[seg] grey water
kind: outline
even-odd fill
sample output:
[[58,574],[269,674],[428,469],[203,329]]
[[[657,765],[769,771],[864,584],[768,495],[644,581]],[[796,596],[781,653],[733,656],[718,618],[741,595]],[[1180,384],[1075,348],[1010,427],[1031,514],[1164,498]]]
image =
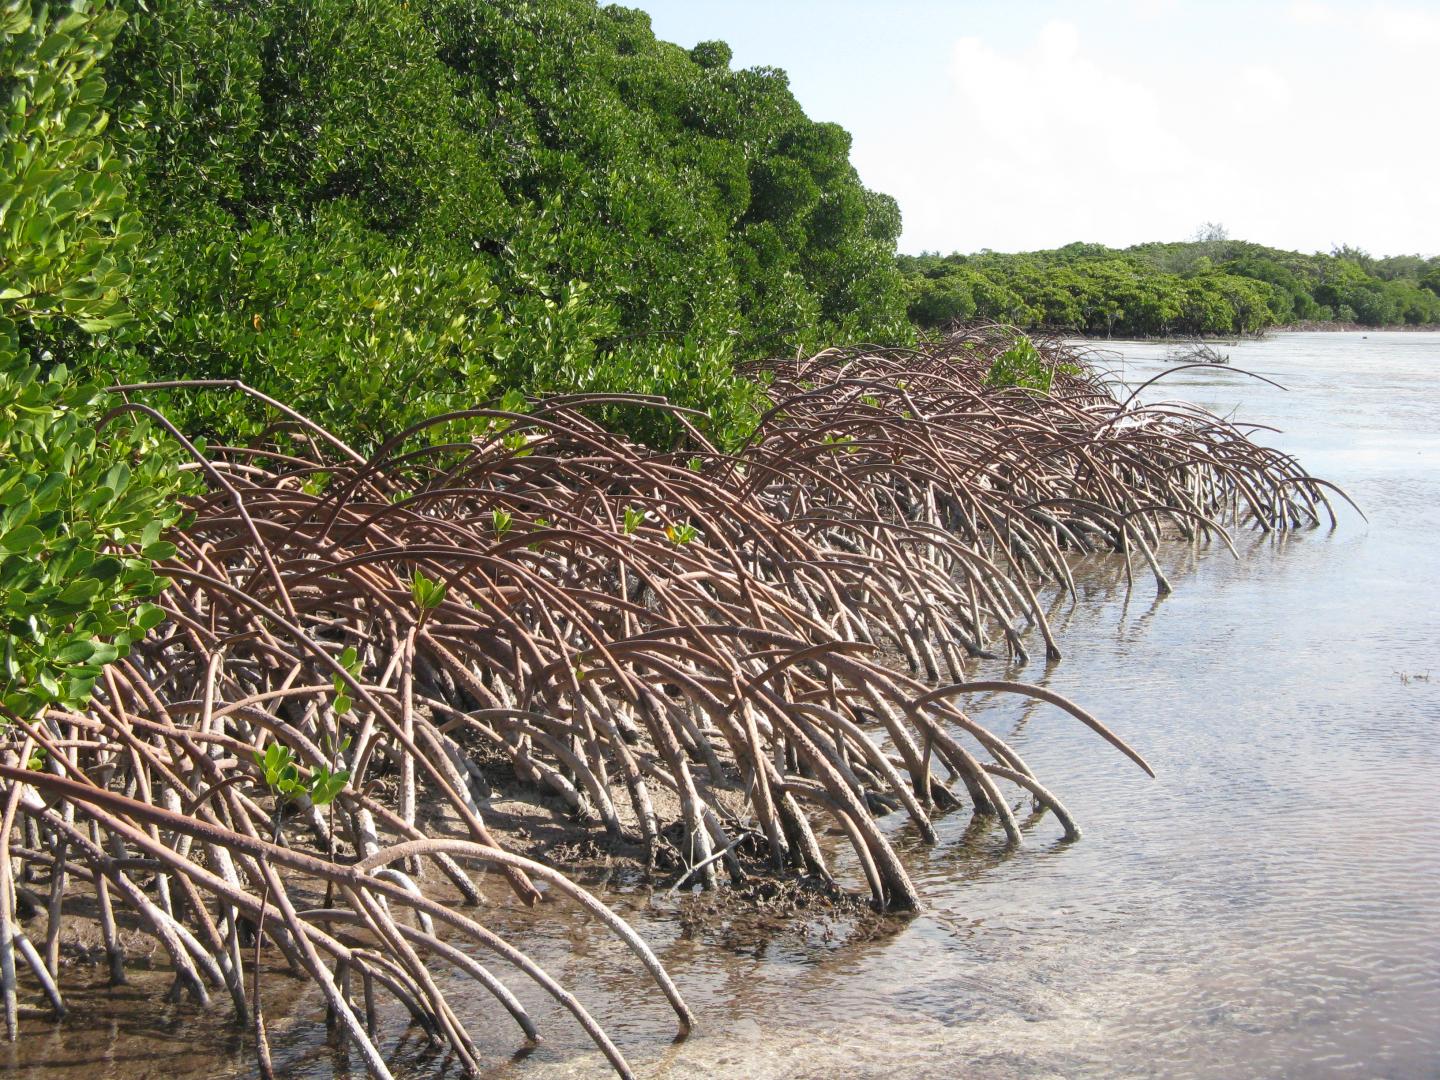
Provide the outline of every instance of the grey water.
[[[1064,845],[1051,817],[1030,825],[1024,850],[1004,853],[999,832],[974,834],[964,813],[938,822],[939,844],[926,848],[895,815],[886,819],[927,904],[925,913],[872,934],[820,919],[762,934],[717,925],[688,930],[679,905],[626,886],[604,896],[650,940],[701,1020],[695,1035],[676,1043],[667,1009],[626,954],[573,921],[515,916],[499,928],[578,994],[644,1077],[1440,1077],[1440,468],[1440,333],[1282,334],[1229,347],[1231,366],[1172,370],[1163,344],[1107,344],[1112,371],[1131,386],[1170,369],[1144,398],[1186,400],[1275,430],[1255,434],[1346,489],[1369,518],[1342,508],[1339,526],[1278,537],[1237,533],[1237,560],[1220,545],[1170,544],[1162,560],[1175,591],[1161,600],[1140,567],[1130,588],[1113,557],[1077,564],[1078,599],[1057,598],[1051,616],[1066,658],[1009,673],[1059,690],[1099,716],[1146,756],[1158,773],[1152,780],[1056,709],[1002,699],[972,701],[972,712],[1015,745],[1083,826],[1083,839]],[[564,1015],[525,994],[548,1039],[528,1055],[498,1009],[475,1002],[497,1079],[607,1076],[605,1062]],[[157,1024],[153,1032],[111,1031],[111,1043],[136,1052],[115,1074],[178,1077],[250,1072],[234,1034],[197,1039],[195,1026]],[[274,1033],[281,1074],[330,1077],[345,1070],[312,1023]],[[31,1061],[23,1076],[95,1075],[94,1059],[61,1032],[54,1049],[75,1071]],[[459,1076],[451,1062],[399,1054],[401,1076]]]

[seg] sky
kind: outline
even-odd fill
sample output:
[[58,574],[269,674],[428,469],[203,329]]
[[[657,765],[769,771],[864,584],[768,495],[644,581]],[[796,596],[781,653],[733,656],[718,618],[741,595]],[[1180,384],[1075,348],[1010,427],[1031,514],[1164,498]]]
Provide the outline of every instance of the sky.
[[838,122],[853,134],[852,160],[866,185],[896,197],[903,213],[902,253],[1040,250],[1080,240],[1121,246],[1153,240],[1188,240],[1205,222],[1221,223],[1232,237],[1310,253],[1346,244],[1377,254],[1440,254],[1440,0],[895,0],[624,0],[650,14],[657,37],[687,46],[719,38],[732,46],[735,67],[770,66],[785,69],[797,99],[812,119]]

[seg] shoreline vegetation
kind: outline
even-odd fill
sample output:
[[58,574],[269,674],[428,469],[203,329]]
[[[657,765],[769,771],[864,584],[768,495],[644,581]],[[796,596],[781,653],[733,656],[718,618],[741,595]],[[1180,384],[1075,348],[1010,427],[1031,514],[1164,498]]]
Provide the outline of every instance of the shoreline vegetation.
[[1262,340],[1270,334],[1287,333],[1354,333],[1363,336],[1370,333],[1440,333],[1440,323],[1426,324],[1392,324],[1369,326],[1357,323],[1344,323],[1332,321],[1312,321],[1271,326],[1264,329],[1241,335],[1220,332],[1190,335],[1175,334],[1127,336],[1119,335],[1112,337],[1087,335],[1068,327],[1044,326],[1030,328],[1032,332],[1093,342],[1118,341],[1169,343],[1186,340],[1215,341],[1237,343],[1246,340]]
[[897,261],[907,280],[909,317],[921,328],[938,328],[976,318],[1003,321],[1025,329],[1064,328],[1095,338],[1237,337],[1293,326],[1335,329],[1351,325],[1376,330],[1400,326],[1433,327],[1440,324],[1440,257],[1401,256],[1378,259],[1348,246],[1313,256],[1230,239],[1219,226],[1188,242],[1143,244],[1122,250],[1082,242],[1053,250],[1014,254],[995,253],[900,256]]
[[[230,1009],[270,1077],[265,984],[286,970],[324,999],[333,1037],[379,1078],[396,1034],[414,1026],[474,1076],[485,1067],[469,1026],[508,1013],[525,1043],[540,1035],[507,981],[528,980],[568,1012],[620,1076],[631,1069],[576,996],[484,923],[483,886],[590,926],[619,940],[688,1033],[696,1018],[646,942],[564,872],[585,848],[628,850],[656,888],[795,887],[881,913],[915,911],[922,899],[881,817],[899,813],[923,843],[940,813],[967,813],[1013,848],[1042,823],[1078,840],[1079,824],[1014,749],[964,712],[969,695],[1009,693],[1058,709],[1148,774],[1144,756],[1077,703],[1023,681],[973,679],[973,659],[1060,658],[1040,595],[1073,587],[1070,559],[1103,551],[1169,592],[1155,552],[1166,542],[1228,547],[1230,529],[1279,531],[1335,524],[1334,487],[1204,411],[1117,396],[1074,348],[1000,319],[916,341],[894,201],[860,185],[842,128],[808,120],[777,69],[733,70],[723,42],[683,49],[655,40],[643,13],[581,0],[281,0],[0,2],[0,68],[9,120],[0,131],[0,604],[0,1006],[9,1040],[66,1014],[66,945],[94,940],[111,984],[123,983],[139,940],[174,974],[169,1000]],[[532,859],[505,799],[565,814],[574,839]],[[979,271],[940,259],[926,290]],[[440,969],[463,976],[474,995],[443,989]],[[1104,300],[1107,331],[1136,317]],[[1216,275],[1198,269],[1185,287],[1205,296]]]

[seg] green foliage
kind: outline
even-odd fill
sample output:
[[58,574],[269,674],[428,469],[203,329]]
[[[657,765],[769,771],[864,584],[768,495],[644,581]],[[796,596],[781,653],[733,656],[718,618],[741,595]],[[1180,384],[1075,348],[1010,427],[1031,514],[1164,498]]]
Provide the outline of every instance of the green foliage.
[[911,319],[919,325],[928,328],[937,328],[968,320],[976,315],[978,308],[965,273],[955,273],[938,280],[918,277],[910,282],[911,296],[908,312]]
[[666,525],[665,534],[668,540],[677,546],[684,546],[695,540],[699,535],[696,527],[689,523]]
[[0,302],[9,321],[65,317],[91,333],[112,329],[121,321],[120,293],[127,279],[128,255],[140,237],[136,216],[127,212],[121,166],[103,137],[108,121],[102,105],[106,85],[96,70],[124,20],[121,14],[80,3],[69,9],[34,8],[29,0],[3,0],[0,10],[0,77],[3,81],[5,127],[0,145]]
[[1028,336],[1020,334],[1009,348],[995,357],[984,380],[984,385],[991,388],[1022,388],[1047,393],[1051,390],[1055,374],[1080,374],[1080,369],[1073,365],[1049,362]]
[[313,766],[306,777],[302,777],[292,749],[277,742],[272,742],[262,751],[252,751],[252,756],[266,788],[279,798],[288,800],[304,795],[316,806],[328,805],[347,785],[350,773],[347,769],[332,770],[324,764]]
[[167,448],[151,426],[119,420],[103,431],[96,428],[104,404],[98,391],[72,382],[63,366],[43,375],[38,365],[10,366],[0,344],[0,616],[6,623],[3,655],[0,659],[0,700],[13,712],[29,716],[48,704],[79,705],[85,701],[104,664],[125,653],[130,642],[160,622],[160,609],[143,603],[164,584],[151,565],[175,552],[160,534],[180,516],[171,499],[178,485]]
[[175,553],[161,535],[180,518],[174,497],[181,488],[172,448],[150,424],[128,415],[106,418],[107,399],[37,347],[37,341],[113,330],[122,323],[129,254],[137,237],[117,159],[105,140],[104,85],[96,71],[123,20],[115,12],[80,2],[56,10],[21,0],[0,2],[0,74],[6,122],[0,134],[0,398],[0,617],[6,626],[0,668],[0,700],[11,712],[30,717],[50,705],[83,706],[105,664],[125,654],[131,642],[161,621],[161,610],[144,602],[165,584],[151,564]]
[[1009,348],[995,357],[984,380],[985,386],[993,388],[1017,387],[1048,392],[1053,380],[1053,372],[1029,337],[1020,334]]
[[[336,716],[343,716],[349,713],[354,705],[349,695],[347,681],[338,674],[333,679],[334,698],[333,707]],[[340,658],[340,663],[354,680],[359,678],[360,668],[357,651],[352,647],[346,646]]]
[[252,756],[261,773],[261,778],[266,787],[279,796],[291,797],[304,790],[304,783],[300,780],[298,767],[291,749],[277,742],[271,742],[264,751],[252,750]]
[[350,774],[348,769],[339,769],[332,772],[326,765],[320,764],[313,767],[309,780],[307,791],[311,803],[317,806],[323,806],[332,802],[347,785]]
[[[283,226],[262,222],[245,232],[204,220],[155,238],[148,246],[151,272],[136,283],[134,305],[146,318],[119,355],[113,345],[91,361],[116,378],[238,378],[308,414],[331,423],[362,446],[373,447],[390,434],[428,416],[474,404],[492,393],[491,351],[504,336],[496,289],[480,265],[429,260],[359,225],[333,207],[323,207],[307,225]],[[274,416],[258,406],[241,407],[232,397],[176,394],[160,400],[185,430],[243,440],[255,437]]]
[[938,328],[958,319],[987,318],[1029,327],[1063,328],[1094,336],[1129,335],[1149,336],[1253,333],[1272,326],[1307,320],[1357,321],[1370,326],[1440,323],[1440,260],[1411,256],[1377,260],[1352,249],[1308,256],[1214,236],[1180,244],[1149,244],[1121,250],[1085,244],[1031,253],[902,257],[898,262],[907,279],[909,317],[921,328]]
[[[733,374],[735,359],[852,339],[907,340],[902,281],[892,258],[900,220],[894,201],[864,189],[849,162],[849,136],[835,125],[810,122],[776,69],[730,70],[731,50],[713,41],[687,51],[655,39],[644,13],[581,0],[246,0],[219,6],[196,0],[117,0],[131,8],[131,24],[107,66],[118,143],[129,158],[141,223],[132,324],[100,346],[53,333],[44,347],[110,378],[239,378],[299,408],[367,450],[397,428],[510,391],[656,393],[709,414],[708,434],[729,445],[744,437],[762,405],[755,387]],[[179,392],[165,403],[186,430],[231,440],[258,436],[263,413]],[[614,407],[599,419],[658,446],[676,442],[679,426],[651,410]]]
[[412,598],[418,610],[423,615],[436,608],[443,602],[446,591],[446,587],[443,581],[427,577],[421,570],[417,569],[412,577]]

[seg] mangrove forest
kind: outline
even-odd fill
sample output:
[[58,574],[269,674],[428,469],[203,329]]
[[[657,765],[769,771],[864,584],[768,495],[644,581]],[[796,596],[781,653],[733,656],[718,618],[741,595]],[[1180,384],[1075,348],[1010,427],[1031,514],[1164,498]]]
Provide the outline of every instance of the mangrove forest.
[[[1142,587],[1171,590],[1156,552],[1177,541],[1227,546],[1235,529],[1282,532],[1332,522],[1337,491],[1230,420],[1117,388],[1084,350],[1026,328],[1066,325],[1091,333],[1244,332],[1300,318],[1435,322],[1437,269],[1223,244],[896,260],[897,204],[859,183],[843,128],[807,119],[778,69],[736,69],[719,41],[685,49],[656,40],[643,13],[583,0],[0,0],[0,613],[0,999],[8,1038],[67,1014],[66,941],[89,925],[105,979],[123,984],[143,938],[190,1007],[230,1011],[267,1076],[274,981],[302,979],[369,1075],[390,1077],[397,1034],[415,1029],[472,1076],[487,1064],[472,1032],[500,1017],[524,1045],[543,1035],[512,986],[528,982],[564,1008],[620,1076],[632,1072],[583,999],[488,923],[493,885],[619,941],[685,1033],[695,1022],[684,980],[599,898],[491,820],[489,792],[504,782],[639,867],[656,888],[716,888],[777,878],[900,913],[924,904],[890,815],[923,844],[940,816],[962,814],[1014,850],[1037,828],[1077,840],[1083,825],[1013,746],[966,712],[975,694],[1030,699],[1089,730],[1117,765],[1150,772],[1142,748],[1078,702],[1019,679],[1025,660],[1063,654],[1043,598],[1074,589],[1073,560],[1106,552]],[[1015,678],[976,678],[977,658],[1010,660]]]

